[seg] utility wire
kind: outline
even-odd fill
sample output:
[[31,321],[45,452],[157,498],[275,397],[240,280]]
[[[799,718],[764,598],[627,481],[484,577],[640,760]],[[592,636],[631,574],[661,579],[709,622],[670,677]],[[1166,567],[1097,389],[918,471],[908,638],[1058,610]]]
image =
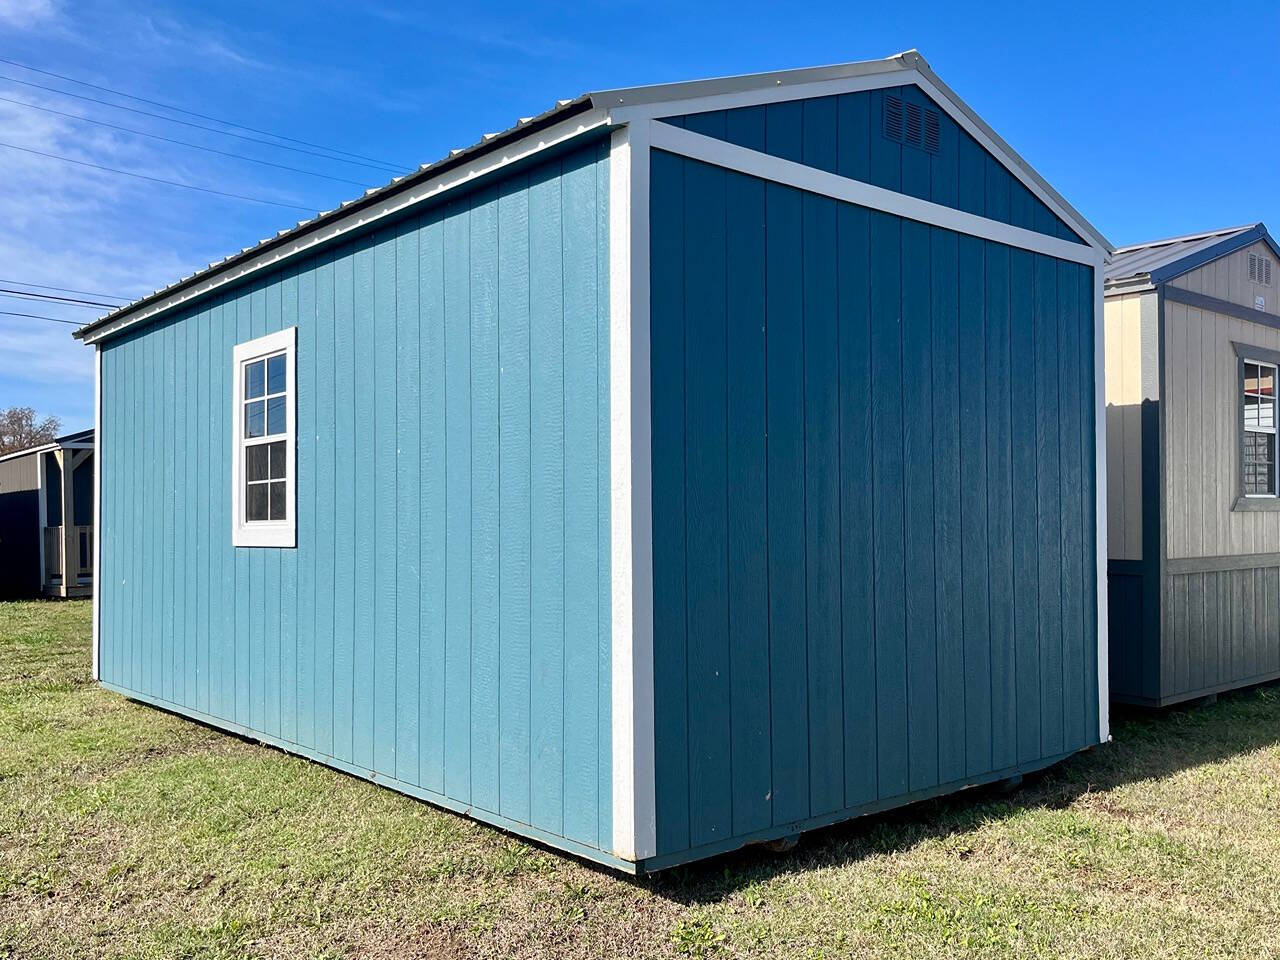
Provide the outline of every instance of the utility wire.
[[347,184],[362,188],[368,187],[367,183],[334,176],[318,172],[276,163],[267,160],[220,150],[208,146],[170,138],[151,133],[53,109],[39,105],[5,97],[0,97],[0,102],[10,103],[82,122],[94,124],[116,130],[165,142],[208,152],[227,157],[261,164],[279,169]]
[[398,165],[368,157],[251,127],[142,97],[38,68],[10,59],[0,58],[0,63],[4,63],[44,75],[161,108],[247,131],[278,139],[335,153],[397,169]]
[[81,321],[71,320],[11,311],[0,311],[0,315],[38,319],[53,322],[79,326],[82,325]]
[[279,149],[302,153],[331,161],[342,162],[397,173],[404,172],[405,168],[379,162],[369,162],[347,159],[316,151],[274,142],[172,117],[58,89],[40,84],[11,77],[0,75],[0,80],[18,84],[145,116]]
[[315,215],[315,211],[310,208],[294,204],[249,196],[151,176],[104,166],[89,162],[43,152],[0,141],[0,146],[47,158],[61,161],[120,175],[156,183],[184,188],[208,194],[302,211]]
[[117,308],[120,304],[84,300],[50,294],[6,288],[0,288],[0,295],[58,303],[75,306],[99,307],[108,308]]
[[0,283],[16,284],[20,286],[35,287],[40,289],[53,290],[68,293],[80,294],[86,296],[100,297],[106,299],[130,302],[135,298],[104,294],[54,286],[0,278]]

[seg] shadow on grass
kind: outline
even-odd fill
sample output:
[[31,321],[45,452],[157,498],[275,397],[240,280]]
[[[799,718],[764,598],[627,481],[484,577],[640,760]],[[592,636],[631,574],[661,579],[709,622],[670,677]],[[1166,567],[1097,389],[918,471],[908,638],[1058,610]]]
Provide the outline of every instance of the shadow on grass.
[[1133,782],[1162,778],[1192,767],[1216,762],[1280,743],[1280,683],[1223,695],[1216,703],[1155,711],[1113,707],[1112,742],[1075,756],[1043,772],[1028,776],[1020,790],[1005,794],[998,785],[985,786],[856,819],[805,834],[794,851],[778,855],[757,845],[633,881],[658,895],[687,906],[713,904],[750,885],[784,875],[853,864],[870,856],[896,854],[927,840],[939,840],[1036,809],[1062,809],[1086,793],[1106,791]]

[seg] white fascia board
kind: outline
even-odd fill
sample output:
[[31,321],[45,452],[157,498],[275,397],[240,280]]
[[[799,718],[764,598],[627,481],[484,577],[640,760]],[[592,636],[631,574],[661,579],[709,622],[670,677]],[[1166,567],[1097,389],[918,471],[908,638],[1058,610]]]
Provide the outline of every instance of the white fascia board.
[[654,773],[653,619],[649,303],[649,120],[642,120],[613,131],[610,152],[610,348],[611,600],[613,853],[632,862],[656,853],[656,803]]
[[651,126],[652,147],[766,180],[973,236],[1101,269],[1104,254],[1099,248],[1070,241],[1014,226],[859,181],[659,122]]
[[102,539],[101,533],[102,525],[101,505],[102,461],[96,449],[102,435],[102,348],[98,346],[94,348],[95,358],[94,387],[94,448],[92,506],[93,537],[91,546],[93,559],[91,626],[91,676],[94,681],[100,680],[100,618],[101,600],[100,596]]
[[1109,715],[1109,613],[1107,564],[1108,552],[1105,372],[1104,281],[1101,268],[1094,266],[1094,317],[1095,489],[1095,511],[1096,563],[1095,567],[1099,740],[1104,743],[1110,740]]
[[1005,141],[935,75],[920,56],[914,53],[884,61],[874,61],[861,65],[869,69],[856,72],[846,70],[843,75],[823,76],[822,71],[792,71],[802,82],[787,81],[787,72],[753,78],[758,87],[702,94],[706,82],[652,89],[658,92],[669,90],[669,100],[643,96],[649,89],[610,91],[593,95],[593,102],[610,110],[610,116],[618,122],[774,103],[914,84],[924,92],[1038,198],[1092,246],[1108,255],[1112,248],[1107,240],[1036,173]]
[[410,189],[390,194],[382,202],[335,219],[315,229],[301,231],[293,240],[224,269],[212,268],[205,279],[122,315],[83,337],[86,344],[95,343],[170,310],[314,249],[376,222],[401,213],[413,206],[493,174],[543,151],[566,143],[607,124],[607,112],[593,108],[515,142],[499,151],[482,155],[462,166],[444,172]]

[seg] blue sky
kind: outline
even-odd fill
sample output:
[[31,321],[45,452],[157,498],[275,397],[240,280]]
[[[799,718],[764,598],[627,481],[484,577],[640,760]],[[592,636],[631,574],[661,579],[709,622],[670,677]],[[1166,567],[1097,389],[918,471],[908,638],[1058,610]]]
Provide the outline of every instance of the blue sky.
[[[941,76],[1116,245],[1258,219],[1280,226],[1280,98],[1280,5],[1271,0],[1237,3],[819,3],[551,3],[395,5],[390,0],[196,4],[0,0],[0,57],[220,118],[410,168],[587,90],[881,57],[915,46]],[[389,180],[389,172],[262,146],[60,95],[19,80],[150,110],[142,105],[0,62],[0,142],[0,207],[0,278],[130,297],[151,290],[308,216],[304,210],[227,199],[130,179],[14,150],[14,146],[317,210],[359,194],[361,187],[197,151],[47,112],[79,115],[372,186]],[[22,403],[61,417],[68,430],[92,424],[91,351],[70,340],[70,326],[0,315],[0,407]],[[88,320],[94,311],[7,299],[0,309]]]

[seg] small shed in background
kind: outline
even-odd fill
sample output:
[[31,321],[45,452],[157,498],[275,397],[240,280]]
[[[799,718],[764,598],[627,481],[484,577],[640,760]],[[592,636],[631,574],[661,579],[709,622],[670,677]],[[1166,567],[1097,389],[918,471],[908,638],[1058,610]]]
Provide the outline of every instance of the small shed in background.
[[41,596],[87,596],[92,592],[93,566],[93,471],[94,431],[89,430],[60,437],[50,443],[0,457],[0,598],[11,599]]
[[1106,368],[1111,690],[1116,701],[1163,706],[1280,677],[1280,507],[1276,465],[1276,387],[1280,350],[1280,250],[1262,222],[1118,249],[1106,275]]

